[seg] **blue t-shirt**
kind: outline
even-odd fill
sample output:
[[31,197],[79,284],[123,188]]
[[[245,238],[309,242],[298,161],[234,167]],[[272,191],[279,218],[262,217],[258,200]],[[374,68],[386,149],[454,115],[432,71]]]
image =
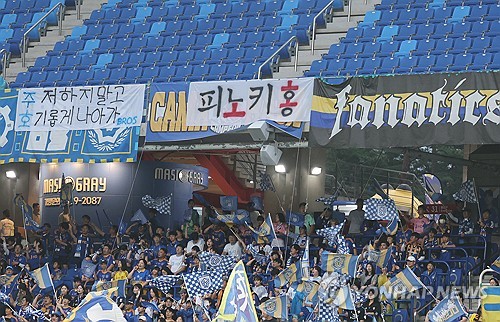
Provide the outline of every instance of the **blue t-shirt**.
[[98,271],[96,274],[97,280],[102,281],[111,281],[112,277],[111,278],[111,273],[106,271],[107,272]]
[[144,272],[135,271],[132,276],[132,280],[135,281],[145,281],[149,279],[150,277],[150,271],[146,269],[146,270],[142,271]]

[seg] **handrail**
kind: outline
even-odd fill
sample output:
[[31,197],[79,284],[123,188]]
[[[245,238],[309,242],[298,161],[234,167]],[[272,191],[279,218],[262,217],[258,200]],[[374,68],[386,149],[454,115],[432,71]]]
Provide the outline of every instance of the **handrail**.
[[295,47],[295,55],[294,70],[297,71],[298,61],[298,47],[299,49],[298,39],[296,36],[292,36],[292,37],[279,47],[277,51],[276,51],[267,59],[259,66],[258,71],[257,79],[261,79],[261,71],[263,67],[279,54],[279,52],[295,39],[296,40]]
[[[479,258],[479,263],[478,263],[468,271],[467,275],[468,279],[467,284],[469,290],[471,287],[471,282],[472,284],[471,278],[472,272],[479,267],[483,265],[487,262],[496,258],[496,254],[487,259],[485,258]],[[482,283],[482,278],[484,275],[484,273],[491,272],[496,272],[493,270],[489,269],[485,269],[481,272],[479,280],[479,287]],[[473,306],[472,305],[472,298],[469,298],[469,307]]]
[[[350,22],[352,10],[352,0],[349,0],[348,8],[348,12],[347,21]],[[365,5],[367,5],[367,0],[365,0]]]
[[62,24],[63,10],[65,7],[63,3],[59,2],[52,8],[25,32],[23,35],[21,46],[22,66],[22,67],[26,67],[26,54],[28,47],[27,38],[28,34],[32,31],[39,25],[53,12],[58,8],[60,9],[58,15],[59,35],[62,35]]
[[5,80],[6,78],[6,72],[7,66],[6,68],[7,62],[7,54],[8,54],[6,49],[1,49],[0,51],[0,55],[3,54],[2,59],[2,76]]
[[77,19],[80,20],[81,18],[81,1],[83,0],[77,0],[75,1],[76,7]]
[[314,54],[314,47],[316,35],[316,21],[318,17],[322,14],[331,6],[332,6],[335,0],[332,0],[321,10],[314,16],[312,28],[312,32],[311,49],[311,53]]

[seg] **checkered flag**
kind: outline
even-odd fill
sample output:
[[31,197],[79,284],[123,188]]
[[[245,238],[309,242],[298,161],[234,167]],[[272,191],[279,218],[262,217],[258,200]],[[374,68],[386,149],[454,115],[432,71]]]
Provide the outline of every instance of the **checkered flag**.
[[342,230],[344,224],[343,223],[333,227],[323,228],[324,229],[319,229],[315,232],[319,235],[327,239],[329,245],[332,247],[336,244],[337,244],[337,240],[338,236]]
[[152,208],[156,210],[161,214],[166,215],[171,215],[172,197],[172,193],[165,197],[159,197],[155,199],[150,196],[151,195],[146,195],[142,197],[142,202],[144,206],[148,208]]
[[276,190],[273,183],[271,178],[270,175],[264,172],[260,172],[260,189],[263,191],[270,191],[275,192]]
[[458,192],[454,193],[453,196],[454,199],[470,203],[477,203],[478,199],[476,193],[475,185],[473,180],[468,180],[462,184]]
[[264,265],[268,263],[268,257],[264,255],[259,253],[251,244],[247,249],[249,249],[251,253],[254,258],[260,265]]
[[223,282],[223,277],[228,271],[224,272],[217,270],[212,270],[214,271],[196,272],[192,273],[183,275],[184,280],[188,293],[191,297],[202,296],[212,293],[221,289]]
[[179,281],[180,277],[181,276],[172,275],[168,275],[166,276],[160,276],[155,278],[149,282],[149,285],[158,289],[165,294],[167,294],[172,287]]
[[2,303],[6,303],[6,304],[10,303],[10,299],[8,295],[0,291],[0,302]]
[[332,207],[334,202],[336,201],[337,197],[334,195],[327,197],[320,197],[316,199],[316,202],[322,202],[326,205],[330,207]]
[[335,322],[340,322],[339,316],[338,313],[338,308],[331,303],[327,303],[328,301],[321,298],[320,297],[319,302],[318,320],[324,322],[322,321]]
[[398,214],[394,200],[390,199],[378,199],[372,198],[365,201],[365,214],[364,218],[367,220],[392,220],[396,216],[398,216]]
[[201,264],[211,270],[218,270],[223,272],[227,272],[232,270],[235,264],[234,257],[227,255],[223,255],[213,254],[206,252],[199,253],[199,257]]
[[340,254],[349,254],[349,248],[347,245],[345,238],[340,234],[338,234],[337,237],[337,253]]

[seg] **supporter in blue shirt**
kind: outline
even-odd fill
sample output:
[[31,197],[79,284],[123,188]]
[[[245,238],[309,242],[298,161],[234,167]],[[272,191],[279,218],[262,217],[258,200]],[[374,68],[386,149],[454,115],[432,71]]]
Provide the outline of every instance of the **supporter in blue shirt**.
[[62,222],[60,225],[55,237],[54,255],[54,259],[57,259],[64,263],[68,263],[70,258],[73,254],[73,244],[77,241],[68,222]]
[[178,309],[177,316],[178,316],[182,317],[184,322],[193,322],[193,317],[194,311],[192,306],[192,302],[189,300],[185,303],[184,307],[179,310]]
[[113,255],[111,254],[111,250],[110,245],[104,244],[102,247],[102,254],[95,254],[93,257],[93,261],[99,263],[103,261],[105,261],[107,265],[107,269],[108,271],[112,271],[115,265]]
[[111,273],[111,272],[107,270],[107,262],[106,260],[102,260],[100,263],[100,269],[99,271],[95,273],[95,279],[99,281],[105,281],[103,282],[111,281],[112,278]]
[[136,281],[147,281],[150,277],[150,271],[146,269],[147,265],[146,261],[144,259],[140,259],[137,264],[128,275],[129,280]]
[[14,248],[14,252],[10,253],[9,261],[8,262],[13,268],[15,273],[19,273],[25,265],[26,265],[27,261],[26,257],[22,254],[22,245],[20,244],[16,244]]
[[150,247],[152,251],[153,258],[155,258],[158,256],[158,252],[160,249],[165,247],[165,245],[161,243],[161,235],[157,234],[156,233],[153,237],[153,242],[151,246]]
[[426,267],[428,269],[421,274],[420,278],[422,282],[423,283],[427,286],[437,287],[438,277],[434,264],[431,262],[429,262]]
[[168,265],[168,260],[166,256],[166,252],[165,248],[160,248],[158,252],[158,257],[153,260],[152,260],[150,265],[154,267],[159,267],[160,269],[160,271],[167,267]]
[[168,257],[169,256],[174,255],[176,252],[176,248],[179,244],[176,239],[176,235],[175,231],[170,231],[168,235],[168,241],[166,245],[166,249]]

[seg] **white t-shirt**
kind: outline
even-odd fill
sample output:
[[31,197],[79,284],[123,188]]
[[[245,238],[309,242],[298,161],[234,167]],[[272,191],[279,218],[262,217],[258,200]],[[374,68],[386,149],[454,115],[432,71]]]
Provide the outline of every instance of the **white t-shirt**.
[[176,255],[172,255],[169,259],[169,265],[171,265],[171,269],[172,273],[174,273],[178,271],[182,266],[185,266],[184,259],[185,259],[184,255],[180,255],[174,254]]
[[191,253],[193,245],[194,246],[198,246],[201,252],[202,251],[203,251],[205,243],[203,239],[201,238],[199,238],[197,243],[193,243],[195,242],[192,240],[190,240],[187,244],[186,248],[186,252],[187,254]]
[[242,255],[242,250],[238,242],[237,242],[233,245],[230,243],[226,244],[223,250],[223,252],[228,254],[229,255],[235,257],[238,261]]

